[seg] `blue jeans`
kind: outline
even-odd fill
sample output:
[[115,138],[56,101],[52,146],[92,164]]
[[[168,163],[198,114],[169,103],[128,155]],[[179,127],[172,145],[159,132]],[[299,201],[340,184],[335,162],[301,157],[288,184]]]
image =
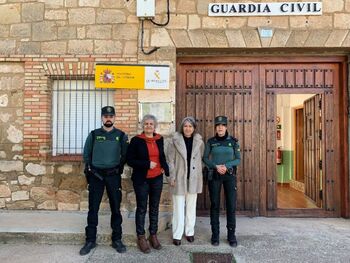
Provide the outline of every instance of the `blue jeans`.
[[137,235],[145,235],[145,229],[144,231],[145,221],[145,215],[146,217],[148,198],[149,200],[149,223],[150,221],[149,229],[149,233],[152,235],[156,234],[158,230],[158,224],[159,206],[163,184],[163,177],[164,176],[160,175],[152,179],[148,179],[142,184],[133,184],[136,196],[136,201],[137,205],[135,221],[136,221],[136,231]]

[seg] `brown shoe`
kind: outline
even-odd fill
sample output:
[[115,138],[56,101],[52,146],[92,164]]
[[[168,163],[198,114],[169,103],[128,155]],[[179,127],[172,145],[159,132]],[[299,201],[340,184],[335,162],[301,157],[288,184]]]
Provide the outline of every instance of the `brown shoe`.
[[150,235],[149,238],[150,243],[153,248],[158,250],[162,248],[162,247],[157,238],[157,237],[156,233],[155,235]]
[[194,242],[194,236],[186,236],[186,240],[191,243]]
[[177,246],[181,245],[181,240],[175,239],[173,239],[173,244]]
[[150,251],[151,251],[149,246],[145,237],[145,235],[140,235],[136,238],[138,238],[137,243],[138,246],[140,250],[144,253],[150,253]]

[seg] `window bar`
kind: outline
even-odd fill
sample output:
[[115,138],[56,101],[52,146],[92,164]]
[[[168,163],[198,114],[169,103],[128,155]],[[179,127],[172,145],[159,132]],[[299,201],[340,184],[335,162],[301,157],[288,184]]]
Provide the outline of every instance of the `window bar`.
[[[54,90],[54,92],[56,96],[57,99],[56,104],[56,134],[55,151],[55,155],[57,155],[59,142],[58,136],[59,136],[59,105],[59,96],[58,92],[59,86],[58,88],[59,83],[57,79],[56,80],[56,90]],[[54,79],[55,81],[55,78]]]
[[66,152],[65,143],[65,122],[66,124],[65,117],[65,99],[66,87],[65,76],[63,76],[63,102],[62,106],[63,110],[63,124],[62,139],[63,145],[62,143],[63,149],[63,154],[67,153]]
[[[75,124],[76,126],[77,117],[77,113],[78,115],[77,110],[78,110],[77,106],[78,96],[77,97],[78,91],[78,84],[77,86],[78,80],[77,76],[76,74],[75,88],[76,92],[75,97],[76,95],[75,101],[76,99],[75,104]],[[75,145],[74,149],[75,147],[74,153],[77,154],[77,130],[75,126],[75,138],[74,143]]]
[[83,128],[84,124],[84,118],[85,120],[84,115],[84,86],[85,86],[84,84],[86,80],[82,79],[82,88],[81,103],[82,101],[81,108],[81,141],[80,145],[82,150],[83,146],[83,142],[84,126]]
[[[69,108],[68,106],[69,110],[69,123],[71,120],[71,101],[72,85],[72,80],[73,79],[69,78]],[[69,140],[69,145],[70,145],[72,140],[71,139],[71,125],[70,125],[68,134]]]

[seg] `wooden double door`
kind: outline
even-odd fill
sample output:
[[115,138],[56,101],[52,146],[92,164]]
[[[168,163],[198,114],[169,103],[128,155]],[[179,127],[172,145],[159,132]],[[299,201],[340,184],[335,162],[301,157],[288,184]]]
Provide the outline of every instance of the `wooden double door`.
[[[287,63],[274,60],[270,63],[261,63],[257,60],[248,58],[246,63],[244,57],[222,62],[216,58],[215,63],[210,63],[203,59],[194,59],[184,58],[179,60],[177,65],[176,110],[177,125],[184,116],[194,116],[197,121],[197,130],[203,137],[205,141],[214,135],[214,118],[218,115],[225,115],[229,118],[228,132],[238,139],[240,144],[242,160],[237,173],[237,209],[251,215],[313,215],[340,216],[340,189],[339,187],[341,167],[339,158],[340,152],[339,141],[342,109],[340,89],[339,63],[296,61],[291,60]],[[322,170],[324,195],[322,208],[317,210],[289,211],[277,209],[276,145],[276,94],[299,94],[308,93],[318,94],[323,107],[321,123],[324,137],[319,147],[319,151],[322,155]],[[205,182],[203,193],[198,196],[197,208],[199,212],[209,212],[210,204],[207,186]],[[311,141],[309,150],[314,151],[315,143]],[[226,205],[221,202],[222,210]],[[317,164],[308,164],[312,168]],[[310,171],[305,171],[306,178]]]

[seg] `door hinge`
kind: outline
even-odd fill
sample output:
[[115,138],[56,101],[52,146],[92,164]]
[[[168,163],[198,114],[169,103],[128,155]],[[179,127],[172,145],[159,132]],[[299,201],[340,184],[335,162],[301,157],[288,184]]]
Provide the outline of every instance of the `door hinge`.
[[319,160],[319,169],[322,170],[322,160]]

